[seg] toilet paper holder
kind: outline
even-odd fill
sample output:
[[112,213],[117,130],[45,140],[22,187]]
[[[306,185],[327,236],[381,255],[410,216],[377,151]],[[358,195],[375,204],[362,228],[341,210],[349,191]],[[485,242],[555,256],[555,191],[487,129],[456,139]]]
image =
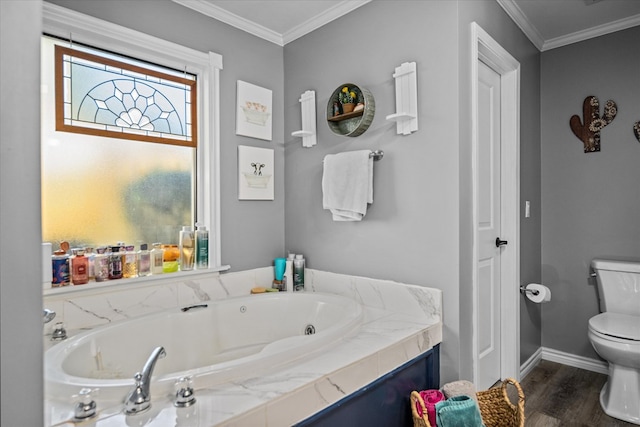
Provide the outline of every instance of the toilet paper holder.
[[524,286],[520,286],[520,292],[523,294],[530,293],[533,295],[538,295],[539,293],[539,291],[534,289],[528,289]]

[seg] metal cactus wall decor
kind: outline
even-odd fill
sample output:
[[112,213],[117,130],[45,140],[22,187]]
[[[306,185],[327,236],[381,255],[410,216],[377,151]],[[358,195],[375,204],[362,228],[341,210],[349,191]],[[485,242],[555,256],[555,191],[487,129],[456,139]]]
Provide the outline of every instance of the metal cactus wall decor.
[[613,121],[617,113],[617,107],[614,101],[609,100],[605,103],[603,116],[600,118],[599,103],[598,98],[594,96],[588,96],[583,103],[583,123],[578,115],[573,115],[570,120],[570,126],[573,133],[584,143],[584,152],[587,153],[600,151],[600,131],[606,126]]
[[634,123],[633,130],[635,136],[639,143],[640,141],[640,121],[638,121]]

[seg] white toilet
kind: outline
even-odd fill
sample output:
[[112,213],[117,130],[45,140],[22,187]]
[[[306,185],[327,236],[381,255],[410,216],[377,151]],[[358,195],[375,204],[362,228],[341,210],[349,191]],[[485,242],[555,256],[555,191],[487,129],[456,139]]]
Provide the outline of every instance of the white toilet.
[[609,377],[600,394],[600,403],[605,413],[612,417],[640,425],[640,262],[619,261],[595,259],[590,264],[596,275],[601,313],[589,319],[588,336],[595,350],[609,365]]

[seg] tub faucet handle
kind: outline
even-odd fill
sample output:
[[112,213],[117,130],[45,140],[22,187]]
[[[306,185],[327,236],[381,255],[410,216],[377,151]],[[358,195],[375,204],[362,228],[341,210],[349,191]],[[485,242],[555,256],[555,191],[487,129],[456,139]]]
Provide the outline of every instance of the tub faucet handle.
[[79,399],[74,408],[74,416],[76,420],[83,420],[94,417],[96,415],[97,407],[96,403],[93,399],[91,394],[96,395],[99,389],[82,388],[78,394],[73,396],[75,398],[79,398]]
[[179,378],[176,382],[176,393],[174,402],[174,406],[181,408],[189,407],[196,402],[194,394],[193,386],[191,376],[187,376]]
[[67,337],[67,333],[63,322],[57,322],[55,325],[54,331],[52,333],[51,340],[54,341],[61,341],[66,339]]
[[52,310],[48,309],[45,308],[43,311],[43,323],[48,323],[52,321],[55,317],[56,316],[56,312]]

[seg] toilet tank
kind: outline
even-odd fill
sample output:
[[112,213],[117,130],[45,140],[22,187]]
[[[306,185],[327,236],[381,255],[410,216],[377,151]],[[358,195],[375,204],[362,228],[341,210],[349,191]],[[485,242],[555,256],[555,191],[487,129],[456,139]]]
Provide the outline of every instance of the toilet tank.
[[640,315],[640,262],[594,259],[590,265],[596,274],[597,285],[600,302],[600,310],[603,312],[612,312],[633,315]]

